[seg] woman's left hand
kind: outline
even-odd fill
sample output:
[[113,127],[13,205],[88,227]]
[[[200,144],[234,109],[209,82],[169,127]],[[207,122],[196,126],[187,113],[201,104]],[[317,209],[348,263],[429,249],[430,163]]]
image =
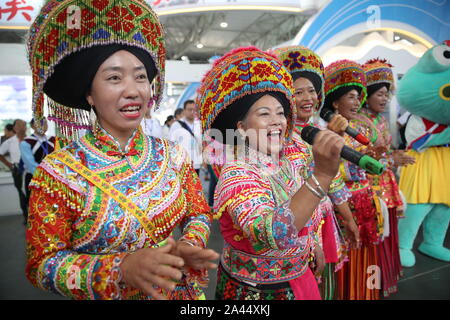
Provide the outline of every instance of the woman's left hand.
[[318,245],[316,244],[314,251],[315,267],[313,271],[316,276],[320,276],[322,273],[325,267],[325,259],[323,250],[320,245]]
[[393,156],[394,164],[395,167],[410,165],[415,163],[415,159],[414,157],[407,154],[402,150],[395,150],[392,155]]
[[349,242],[351,250],[352,249],[356,249],[360,248],[361,244],[359,229],[357,225],[353,219],[351,219],[343,222],[343,225],[346,230],[346,237]]
[[220,257],[218,253],[211,249],[205,248],[198,246],[192,245],[184,241],[179,240],[176,247],[173,251],[173,254],[177,255],[183,259],[186,267],[190,267],[197,270],[204,269],[213,269],[217,268],[217,264],[211,261],[216,260]]

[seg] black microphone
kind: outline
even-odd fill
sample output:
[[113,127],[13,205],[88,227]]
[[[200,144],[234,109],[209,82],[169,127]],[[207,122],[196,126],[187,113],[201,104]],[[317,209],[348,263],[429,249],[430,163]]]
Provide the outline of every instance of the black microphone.
[[[385,166],[376,160],[353,149],[346,146],[344,146],[341,151],[341,157],[357,165],[361,168],[373,174],[379,175],[384,172]],[[312,145],[315,137],[320,130],[317,128],[311,126],[307,126],[302,129],[301,136],[303,140]]]
[[[349,126],[348,125],[346,129],[345,130],[346,133],[355,139],[359,142],[364,145],[368,145],[370,143],[369,139],[354,129]],[[322,108],[322,109],[319,116],[327,122],[328,122],[332,119],[335,114],[332,110],[326,108]]]

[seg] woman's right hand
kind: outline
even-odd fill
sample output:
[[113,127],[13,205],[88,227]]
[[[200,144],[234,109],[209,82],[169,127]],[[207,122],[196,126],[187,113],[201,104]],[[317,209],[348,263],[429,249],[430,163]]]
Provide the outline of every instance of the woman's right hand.
[[333,132],[328,130],[321,130],[316,136],[314,140],[312,148],[315,166],[314,173],[316,177],[321,176],[330,179],[330,182],[336,175],[338,173],[340,161],[340,155],[341,151],[344,146],[344,138]]
[[349,124],[347,119],[343,117],[343,116],[339,114],[335,114],[328,123],[327,128],[328,129],[340,135],[341,136],[343,136]]
[[180,269],[184,264],[184,259],[169,253],[176,244],[174,240],[170,238],[165,246],[158,248],[148,248],[140,249],[126,257],[122,262],[120,266],[125,283],[134,288],[142,290],[145,294],[150,295],[154,298],[165,301],[165,297],[159,293],[155,286],[171,291],[175,289],[176,281],[182,279],[182,273]]

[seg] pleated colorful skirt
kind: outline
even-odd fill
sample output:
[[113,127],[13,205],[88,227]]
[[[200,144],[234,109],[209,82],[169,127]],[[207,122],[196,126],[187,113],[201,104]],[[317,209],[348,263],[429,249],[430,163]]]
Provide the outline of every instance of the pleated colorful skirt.
[[349,205],[359,229],[362,246],[358,249],[352,249],[348,251],[348,262],[344,264],[340,270],[336,272],[336,292],[335,296],[340,300],[378,300],[380,296],[381,282],[382,275],[378,255],[379,238],[378,229],[379,223],[377,209],[374,200],[374,195],[372,190],[368,181],[364,181],[356,183],[350,181],[346,183],[353,196],[349,199]]

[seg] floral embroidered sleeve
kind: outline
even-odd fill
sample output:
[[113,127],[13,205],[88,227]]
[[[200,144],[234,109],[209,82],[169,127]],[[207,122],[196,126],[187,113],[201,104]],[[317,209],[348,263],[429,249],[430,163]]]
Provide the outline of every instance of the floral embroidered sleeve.
[[182,227],[182,238],[190,242],[199,246],[206,247],[209,237],[212,218],[211,210],[205,198],[200,180],[197,174],[191,165],[191,161],[184,149],[178,145],[174,145],[177,154],[178,154],[176,163],[179,168],[182,187],[186,200],[186,214],[181,223]]
[[126,253],[108,254],[101,255],[77,253],[71,246],[73,222],[81,205],[79,201],[81,197],[68,187],[45,171],[39,166],[31,184],[32,191],[30,201],[28,226],[26,234],[27,246],[27,256],[26,275],[33,285],[43,289],[75,299],[116,299],[120,298],[119,284],[121,277],[119,266]]
[[279,206],[275,205],[271,192],[270,185],[263,181],[257,174],[237,165],[227,165],[222,169],[221,176],[216,189],[216,201],[215,210],[219,215],[225,211],[229,214],[235,225],[240,227],[245,236],[250,242],[256,252],[265,248],[276,249],[285,249],[303,245],[298,235],[298,231],[294,224],[294,216],[289,207],[289,201]]
[[[209,239],[212,216],[210,208],[205,199],[201,183],[199,177],[192,167],[190,158],[183,148],[176,144],[173,147],[172,158],[179,171],[179,175],[181,180],[181,185],[185,197],[186,209],[186,214],[181,223],[182,235],[180,239],[186,240],[191,243],[205,248]],[[198,288],[197,284],[201,287],[207,287],[209,279],[207,269],[197,270],[187,266],[184,271],[186,278],[186,282],[190,285],[192,292],[196,292],[197,296],[201,296],[202,292]]]
[[347,201],[351,196],[351,194],[346,186],[344,181],[340,173],[339,172],[333,180],[329,188],[328,193],[329,196],[334,205],[339,205]]

